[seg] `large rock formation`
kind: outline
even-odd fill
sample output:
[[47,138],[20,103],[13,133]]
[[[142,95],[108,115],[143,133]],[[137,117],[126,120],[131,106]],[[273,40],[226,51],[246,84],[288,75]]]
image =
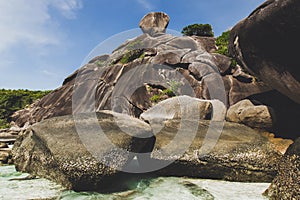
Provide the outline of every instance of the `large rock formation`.
[[[234,123],[226,122],[218,140],[212,151],[202,156],[202,147],[205,143],[204,141],[210,125],[210,121],[203,121],[199,122],[199,127],[195,137],[192,142],[190,147],[185,150],[183,155],[176,153],[178,149],[182,149],[182,145],[190,142],[189,135],[180,138],[180,142],[169,145],[177,132],[179,132],[181,123],[180,120],[169,120],[165,122],[164,127],[156,136],[156,141],[154,149],[152,153],[152,158],[161,160],[166,162],[171,161],[175,161],[171,164],[155,173],[166,176],[184,176],[206,178],[219,179],[232,181],[259,182],[269,182],[275,177],[277,170],[277,164],[280,160],[282,156],[276,149],[272,143],[270,142],[258,132],[248,127]],[[168,152],[165,151],[166,146],[168,146]],[[189,121],[184,122],[189,124]]]
[[[188,97],[179,97],[187,109],[186,101],[194,102],[193,110],[181,109],[181,113],[170,116],[167,107],[165,113],[162,108],[163,102],[159,103],[156,107],[160,108],[161,112],[155,112],[155,107],[144,113],[142,117],[150,123],[151,127],[142,121],[128,116],[110,111],[102,111],[96,114],[77,114],[73,116],[67,116],[57,117],[37,123],[22,133],[16,142],[13,149],[13,156],[17,170],[26,172],[53,180],[70,189],[79,190],[108,191],[113,183],[119,189],[124,182],[120,179],[130,177],[130,173],[155,171],[153,175],[161,175],[184,176],[219,179],[235,181],[271,181],[276,173],[276,163],[282,158],[282,154],[278,151],[270,141],[259,132],[245,126],[233,123],[223,123],[220,117],[225,114],[220,107],[220,102],[211,102],[212,107],[217,107],[212,114],[212,122],[205,120],[200,121],[195,116],[203,108],[210,107],[210,103],[204,102],[200,103],[199,100]],[[178,107],[176,101],[165,100],[170,106]],[[134,165],[134,156],[137,156],[137,166]],[[103,130],[103,135],[98,131]]]
[[299,0],[268,0],[254,11],[246,19],[242,21],[233,28],[231,33],[230,50],[231,52],[248,71],[254,74],[260,79],[270,86],[284,94],[296,102],[300,104],[300,70],[298,62],[298,51],[297,49],[300,45],[299,34],[300,36],[300,21],[299,10],[300,4]]
[[300,115],[300,69],[298,65],[298,53],[297,48],[300,44],[299,36],[300,34],[300,27],[295,24],[300,24],[299,10],[300,4],[299,0],[268,0],[251,13],[248,17],[240,22],[232,29],[230,39],[229,51],[238,61],[241,65],[243,69],[249,72],[263,82],[276,91],[272,91],[251,96],[250,99],[260,104],[266,105],[273,108],[276,115],[277,121],[275,125],[274,130],[278,136],[292,138],[294,139],[300,136],[298,127]]
[[[87,111],[112,110],[116,112],[125,113],[137,117],[159,100],[168,98],[177,95],[187,95],[198,98],[205,99],[218,99],[227,105],[231,105],[249,96],[269,90],[267,86],[261,82],[256,81],[254,77],[241,73],[239,67],[231,65],[230,58],[219,54],[213,53],[212,39],[202,38],[194,36],[190,37],[178,37],[167,34],[162,34],[150,35],[147,33],[126,42],[119,47],[110,55],[105,55],[97,57],[65,79],[63,86],[55,90],[38,102],[27,108],[14,114],[13,119],[17,125],[22,126],[27,122],[32,124],[51,117],[71,114],[72,111],[79,112]],[[159,18],[163,14],[151,14],[146,18],[150,17]],[[149,23],[144,23],[151,27],[156,27],[156,24]],[[164,27],[166,23],[163,26],[159,25],[160,28]],[[147,20],[143,18],[142,22]]]
[[[266,93],[271,88],[248,74],[239,65],[233,66],[229,57],[215,53],[214,40],[192,36],[177,37],[164,33],[170,18],[163,13],[151,13],[143,18],[140,24],[144,34],[126,42],[120,46],[109,55],[98,56],[66,78],[62,86],[29,107],[14,114],[13,119],[17,125],[34,124],[21,134],[14,146],[13,156],[17,170],[52,179],[68,188],[76,190],[97,190],[105,191],[110,184],[122,183],[118,178],[126,176],[132,167],[138,172],[142,166],[145,171],[159,170],[154,174],[165,175],[223,179],[234,181],[271,181],[276,174],[277,166],[288,143],[266,136],[260,131],[236,123],[224,122],[226,108],[246,98],[250,98],[256,104],[264,103]],[[261,78],[270,69],[269,54],[258,50],[258,54],[266,56],[260,61],[255,48],[243,51],[245,39],[235,27],[231,50],[235,52],[242,65]],[[272,123],[266,106],[252,106],[239,114],[240,108],[228,114],[228,119],[257,128],[270,128]],[[298,86],[289,74],[299,71],[293,70],[284,77],[284,81],[291,80],[291,89]],[[259,73],[252,69],[255,60],[258,64],[267,63]],[[279,83],[277,89],[297,101],[297,96],[282,90]],[[279,1],[270,1],[261,7],[274,6]],[[263,123],[254,117],[258,113],[264,119]],[[265,12],[257,10],[249,18]],[[143,122],[130,116],[138,117],[150,123],[150,125]],[[99,137],[99,124],[105,135]],[[283,7],[295,2],[287,0]],[[98,112],[96,122],[94,118],[94,112]],[[180,95],[187,95],[171,99],[168,98]],[[248,63],[253,54],[253,63]],[[146,156],[141,156],[137,153],[146,153]]]
[[[156,137],[154,149],[151,155],[152,159],[171,164],[155,173],[170,176],[185,176],[206,178],[223,179],[233,181],[270,181],[274,178],[278,161],[283,157],[272,142],[260,132],[240,124],[226,122],[222,122],[221,116],[225,117],[225,114],[218,103],[212,102],[214,109],[211,117],[212,121],[203,120],[199,121],[201,107],[198,105],[200,101],[181,97],[163,101],[141,115],[143,119],[149,121]],[[180,115],[170,112],[172,106]],[[191,107],[187,106],[193,102],[195,102]],[[179,109],[177,104],[181,104]]]
[[[50,119],[36,124],[29,128],[20,135],[13,148],[13,158],[17,170],[53,180],[61,184],[67,188],[80,191],[88,190],[99,191],[105,191],[111,189],[111,183],[117,186],[116,180],[124,175],[123,171],[129,171],[130,163],[134,157],[134,153],[144,153],[151,152],[155,139],[152,134],[150,126],[144,122],[126,115],[114,113],[110,111],[103,111],[96,114],[78,114],[75,119],[74,116],[64,116]],[[104,131],[101,134],[100,130]]]
[[[269,86],[283,94],[273,91],[254,95],[248,98],[255,102],[264,104],[272,107],[277,117],[277,123],[274,127],[279,131],[284,133],[281,136],[293,138],[299,137],[300,83],[300,69],[298,65],[298,53],[297,48],[300,44],[299,36],[300,34],[300,17],[299,13],[300,5],[300,1],[296,0],[268,0],[251,13],[249,17],[239,23],[232,29],[229,48],[232,55],[237,59],[244,69],[257,77]],[[265,193],[273,199],[299,199],[300,194],[299,191],[300,184],[299,173],[299,151],[299,138],[287,151],[285,156],[278,164],[278,174],[270,187]],[[284,95],[291,99],[288,99],[282,95]]]
[[279,165],[278,170],[278,174],[267,191],[264,193],[269,196],[274,200],[279,199],[283,200],[298,199],[300,196],[300,189],[299,191],[300,183],[300,138],[298,138],[295,142],[295,143],[290,146],[281,162],[277,165]]

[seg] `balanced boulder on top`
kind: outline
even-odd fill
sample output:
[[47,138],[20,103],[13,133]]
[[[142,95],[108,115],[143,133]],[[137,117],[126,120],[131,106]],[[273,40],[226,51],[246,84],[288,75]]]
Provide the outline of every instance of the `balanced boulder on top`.
[[142,29],[144,33],[148,33],[150,35],[154,35],[158,33],[165,33],[167,27],[170,19],[168,15],[162,12],[151,12],[143,17],[143,19],[141,20],[139,25],[141,29]]

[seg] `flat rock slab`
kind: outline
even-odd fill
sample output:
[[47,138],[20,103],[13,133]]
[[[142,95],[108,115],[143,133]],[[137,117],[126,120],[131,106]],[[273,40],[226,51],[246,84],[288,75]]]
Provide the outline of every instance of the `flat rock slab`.
[[[151,129],[149,125],[137,119],[131,118],[130,116],[114,113],[110,111],[103,111],[96,114],[82,114],[74,116],[66,116],[49,119],[36,124],[22,133],[16,142],[13,148],[13,158],[17,170],[49,179],[61,184],[67,188],[79,191],[90,190],[103,191],[112,186],[108,183],[122,174],[122,170],[126,168],[133,158],[135,153],[142,152],[151,152],[153,146],[154,140]],[[104,131],[101,134],[100,130]]]
[[[167,120],[162,123],[164,123],[164,127],[160,132],[156,134],[156,142],[151,158],[163,162],[174,161],[171,165],[157,172],[159,175],[174,176],[187,176],[201,178],[223,179],[232,181],[261,182],[270,182],[276,174],[276,168],[278,161],[282,158],[282,154],[273,147],[275,146],[264,137],[261,133],[243,125],[226,122],[219,138],[218,137],[219,133],[213,129],[217,130],[220,124],[215,126],[209,121],[200,121],[197,129],[193,128],[195,122],[191,121]],[[214,147],[207,151],[207,145]],[[150,126],[156,126],[155,122]],[[210,127],[211,131],[207,136]]]

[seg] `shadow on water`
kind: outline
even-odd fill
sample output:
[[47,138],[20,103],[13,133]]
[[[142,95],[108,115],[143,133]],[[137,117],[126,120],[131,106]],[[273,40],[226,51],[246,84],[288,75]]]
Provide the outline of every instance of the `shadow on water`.
[[[99,189],[95,191],[98,192],[102,194],[107,194],[123,192],[133,190],[142,190],[148,187],[153,179],[157,178],[158,176],[152,173],[137,174],[121,172],[113,177],[104,178],[103,183],[104,184],[99,185]],[[90,191],[87,186],[86,191],[86,193]],[[76,189],[73,190],[76,191]],[[82,189],[81,192],[83,191]]]

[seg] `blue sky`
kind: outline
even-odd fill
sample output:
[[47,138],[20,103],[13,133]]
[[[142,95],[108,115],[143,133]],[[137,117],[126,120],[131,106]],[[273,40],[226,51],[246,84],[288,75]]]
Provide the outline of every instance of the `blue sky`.
[[[195,23],[208,23],[212,25],[216,36],[220,35],[224,31],[232,27],[239,21],[247,16],[258,6],[265,0],[169,0],[29,0],[10,0],[8,1],[0,0],[0,88],[22,89],[53,89],[59,87],[65,78],[79,67],[89,52],[101,42],[114,35],[131,29],[138,28],[138,24],[141,18],[150,11],[161,11],[165,12],[170,16],[171,20],[168,28],[180,32],[184,26]],[[104,53],[108,49],[103,49]]]

